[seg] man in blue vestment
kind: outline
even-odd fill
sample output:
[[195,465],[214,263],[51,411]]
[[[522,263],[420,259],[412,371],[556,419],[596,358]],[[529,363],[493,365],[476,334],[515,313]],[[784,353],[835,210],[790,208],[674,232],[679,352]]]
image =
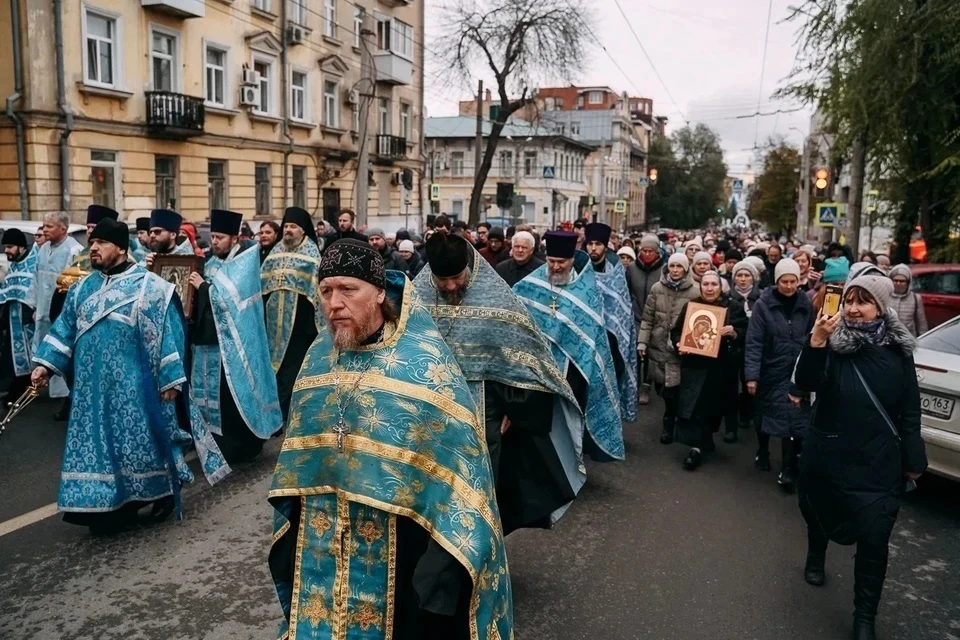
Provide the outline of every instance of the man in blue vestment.
[[243,249],[239,241],[242,213],[214,209],[210,218],[211,257],[206,262],[203,275],[193,272],[188,283],[197,290],[190,334],[192,350],[191,400],[229,463],[251,461],[261,452],[264,440],[280,429],[282,424],[275,379],[265,338],[266,334],[260,283],[260,264],[257,249]]
[[584,418],[573,393],[553,359],[549,345],[521,301],[481,255],[461,236],[437,233],[426,244],[428,263],[414,281],[415,291],[430,312],[470,386],[473,397],[482,414],[477,418],[485,427],[485,437],[497,487],[497,497],[505,534],[522,527],[549,527],[562,514],[586,480],[582,458]]
[[38,249],[28,251],[26,235],[18,229],[7,229],[3,234],[2,243],[9,265],[8,273],[0,285],[0,376],[8,385],[6,389],[8,401],[15,402],[29,386],[32,367],[32,343],[35,329],[34,318],[36,304],[35,275]]
[[319,331],[317,315],[317,270],[321,261],[315,228],[308,212],[300,207],[288,207],[282,221],[282,237],[261,265],[261,288],[265,303],[267,342],[270,352],[272,367],[276,374],[278,394],[282,415],[286,419],[294,384],[306,353]]
[[514,286],[514,292],[523,300],[539,328],[551,343],[552,352],[559,369],[564,373],[586,417],[586,436],[583,449],[599,461],[623,460],[624,452],[619,393],[611,348],[604,322],[602,299],[588,255],[576,250],[579,234],[563,231],[551,231],[545,234],[548,262]]
[[608,250],[612,229],[604,223],[589,223],[585,229],[585,247],[593,267],[603,303],[603,316],[609,339],[619,386],[621,401],[621,419],[632,423],[636,419],[637,405],[637,333],[631,305],[631,300],[626,273],[616,254]]
[[327,326],[312,345],[296,383],[287,432],[269,495],[276,512],[269,563],[284,616],[279,638],[362,638],[369,640],[506,640],[513,637],[512,596],[493,478],[469,385],[432,319],[401,272],[385,271],[380,253],[359,240],[345,239],[328,246],[319,270],[321,303]]
[[[95,533],[123,529],[137,522],[139,509],[150,506],[149,521],[165,520],[175,508],[181,483],[193,478],[184,460],[184,448],[191,437],[179,428],[174,400],[187,382],[182,357],[185,348],[184,321],[172,285],[128,261],[129,234],[126,225],[106,218],[91,233],[91,274],[69,290],[63,310],[34,356],[33,383],[44,387],[52,374],[71,378],[73,393],[61,473],[58,507],[67,522],[87,526]],[[213,443],[195,437],[200,460],[211,481],[223,476],[225,468]]]

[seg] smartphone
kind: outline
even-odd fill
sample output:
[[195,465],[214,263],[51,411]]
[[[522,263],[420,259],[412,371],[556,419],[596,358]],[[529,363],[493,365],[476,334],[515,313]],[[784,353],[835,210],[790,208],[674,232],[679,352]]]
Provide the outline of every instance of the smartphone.
[[843,292],[843,286],[830,284],[832,285],[826,285],[826,291],[822,313],[831,317],[837,314],[840,310]]

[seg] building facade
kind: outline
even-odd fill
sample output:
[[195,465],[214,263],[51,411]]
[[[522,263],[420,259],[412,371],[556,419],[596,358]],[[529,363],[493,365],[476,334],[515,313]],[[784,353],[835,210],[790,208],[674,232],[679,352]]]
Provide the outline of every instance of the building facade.
[[[128,221],[157,207],[173,207],[190,220],[203,221],[211,208],[230,208],[252,219],[278,219],[287,205],[303,206],[318,219],[334,220],[342,207],[358,208],[355,183],[361,164],[361,146],[368,152],[367,223],[385,227],[420,226],[422,206],[423,1],[409,0],[0,0],[0,65],[11,72],[0,74],[1,95],[14,97],[12,113],[0,125],[0,217],[40,219],[48,211],[67,210],[79,221],[88,205],[95,202],[116,208]],[[57,65],[57,51],[62,47],[63,66]]]

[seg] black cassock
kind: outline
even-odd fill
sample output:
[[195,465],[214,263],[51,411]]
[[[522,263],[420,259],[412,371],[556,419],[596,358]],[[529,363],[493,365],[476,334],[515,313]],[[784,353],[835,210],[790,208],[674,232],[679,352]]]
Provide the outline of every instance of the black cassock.
[[[298,375],[306,354],[318,334],[316,326],[315,311],[313,304],[304,296],[298,294],[294,320],[289,342],[279,369],[276,375],[279,401],[284,422],[287,418],[294,384]],[[265,306],[268,300],[270,293],[263,297]]]

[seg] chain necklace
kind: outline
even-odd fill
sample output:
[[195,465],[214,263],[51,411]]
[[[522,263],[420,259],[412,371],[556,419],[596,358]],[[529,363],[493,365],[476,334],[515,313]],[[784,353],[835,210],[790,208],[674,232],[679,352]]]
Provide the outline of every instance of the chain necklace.
[[[357,391],[364,377],[370,369],[375,359],[371,356],[367,363],[359,373],[360,375],[346,394],[341,390],[339,365],[340,353],[338,349],[333,376],[337,397],[337,403],[339,418],[332,431],[337,435],[337,446],[339,452],[343,453],[345,436],[350,434],[351,430],[345,419],[345,412],[349,407],[351,400],[355,399]],[[386,325],[381,329],[380,336],[371,351],[375,351],[382,346],[386,332]],[[344,403],[344,396],[348,399]]]
[[434,314],[433,314],[442,338],[446,341],[454,327],[456,312],[456,307],[451,307],[454,309],[453,313],[454,317],[448,318],[444,318],[443,326],[445,330],[441,328],[441,319],[439,313],[439,307],[440,297],[439,290],[437,290],[435,301]]

